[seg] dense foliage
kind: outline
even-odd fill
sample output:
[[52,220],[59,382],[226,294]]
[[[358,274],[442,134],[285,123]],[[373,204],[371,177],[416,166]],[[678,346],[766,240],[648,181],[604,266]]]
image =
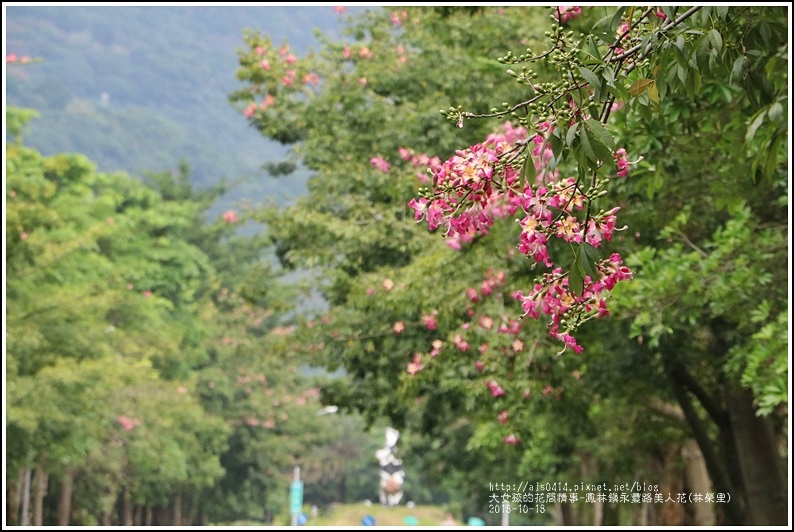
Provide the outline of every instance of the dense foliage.
[[[288,343],[291,292],[279,287],[258,238],[234,236],[241,219],[233,210],[209,224],[203,222],[204,212],[223,190],[193,191],[186,165],[179,172],[147,175],[140,181],[122,173],[100,173],[84,155],[44,156],[22,144],[19,132],[32,113],[10,107],[7,112],[8,132],[16,136],[6,149],[6,363],[7,505],[10,524],[193,524],[283,518],[292,467],[346,438],[327,418],[316,418],[319,391]],[[341,471],[374,460],[362,454],[373,437],[361,431],[362,443],[349,449]],[[331,482],[338,471],[309,469],[318,483]],[[374,493],[375,469],[369,483],[358,487],[365,493]]]

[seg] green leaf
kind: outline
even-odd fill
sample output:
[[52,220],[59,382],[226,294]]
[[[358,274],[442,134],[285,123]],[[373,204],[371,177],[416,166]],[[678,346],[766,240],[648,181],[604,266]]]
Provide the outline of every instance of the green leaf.
[[722,51],[723,41],[721,34],[715,29],[711,29],[708,34],[709,40],[717,51],[718,53]]
[[566,144],[572,148],[578,127],[580,125],[579,121],[572,126],[568,130],[566,137]]
[[574,293],[581,296],[584,290],[584,276],[579,254],[577,253],[570,267],[568,280],[569,284],[569,289]]
[[602,71],[602,75],[604,79],[608,85],[613,85],[615,82],[615,75],[613,70],[610,66],[605,66]]
[[586,242],[581,245],[584,251],[587,258],[591,260],[595,263],[599,262],[601,259],[601,254],[597,248]]
[[594,72],[589,69],[582,66],[579,68],[580,72],[585,80],[593,89],[596,92],[600,91],[602,85],[601,80]]
[[615,145],[615,141],[613,136],[609,132],[600,121],[593,119],[589,119],[585,121],[585,123],[599,141],[609,149],[614,149]]
[[621,21],[623,14],[627,8],[625,7],[619,7],[616,11],[611,21],[610,28],[612,33],[616,32],[620,26]]
[[748,128],[745,137],[745,141],[748,143],[752,142],[756,132],[763,122],[766,115],[766,110],[761,110],[755,118]]
[[523,183],[531,185],[535,183],[536,179],[536,170],[534,162],[531,155],[531,152],[528,147],[525,152],[526,156],[521,172],[521,178]]
[[764,166],[766,180],[767,179],[771,178],[778,166],[778,150],[784,137],[781,135],[776,135],[776,136],[767,152],[767,158],[765,168]]
[[578,136],[580,140],[583,151],[587,158],[592,161],[596,161],[597,157],[596,153],[592,146],[588,137],[587,131],[588,130],[584,129],[579,132]]
[[602,143],[592,131],[586,129],[585,134],[593,152],[594,152],[596,161],[602,161],[602,162],[611,160],[613,156],[613,152],[603,143]]
[[580,263],[582,266],[584,275],[589,275],[592,281],[596,281],[598,278],[598,273],[596,267],[600,259],[597,248],[586,242],[582,242],[581,247],[584,252],[579,254],[580,258]]
[[776,102],[770,106],[767,115],[771,121],[776,121],[782,117],[783,112],[783,108],[780,102]]

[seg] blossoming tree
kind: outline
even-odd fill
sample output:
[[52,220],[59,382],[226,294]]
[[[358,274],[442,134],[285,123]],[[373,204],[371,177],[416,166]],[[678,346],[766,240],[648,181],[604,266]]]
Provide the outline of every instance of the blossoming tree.
[[[787,320],[780,268],[785,233],[786,85],[785,8],[635,7],[611,8],[489,8],[458,10],[411,8],[370,12],[348,22],[350,42],[324,41],[321,52],[293,60],[289,49],[255,33],[247,34],[237,76],[246,86],[230,96],[252,124],[266,136],[297,146],[296,154],[315,174],[306,197],[292,207],[260,210],[284,266],[314,269],[330,309],[304,328],[306,350],[332,369],[345,368],[348,377],[325,390],[328,400],[419,429],[462,453],[475,453],[481,460],[468,473],[520,470],[538,476],[576,470],[586,453],[606,468],[644,468],[589,445],[624,426],[600,406],[606,397],[632,416],[640,404],[654,412],[679,412],[651,431],[696,439],[715,490],[737,494],[717,518],[729,522],[781,522],[781,501],[756,498],[759,482],[780,487],[774,419],[787,402],[780,325]],[[628,448],[660,449],[663,438],[644,439],[638,426],[652,422],[647,416],[619,438]],[[444,104],[445,125],[427,111]],[[720,452],[740,458],[727,467],[719,458]],[[728,421],[741,419],[757,429],[738,429]],[[750,472],[758,462],[769,466],[753,480]],[[756,220],[744,233],[738,228],[754,216]]]

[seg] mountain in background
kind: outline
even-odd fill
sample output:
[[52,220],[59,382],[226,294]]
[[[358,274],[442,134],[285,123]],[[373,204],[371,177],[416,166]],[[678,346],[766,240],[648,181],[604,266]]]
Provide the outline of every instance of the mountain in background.
[[[300,170],[287,179],[270,178],[261,165],[266,162],[277,162],[287,158],[290,149],[263,138],[227,100],[228,94],[239,87],[235,77],[238,49],[243,46],[243,30],[247,28],[263,31],[277,44],[288,38],[292,48],[303,54],[317,45],[314,30],[339,39],[343,20],[328,6],[188,6],[184,7],[134,6],[7,6],[5,10],[7,53],[44,59],[39,63],[7,69],[6,104],[37,109],[41,116],[32,122],[25,135],[26,143],[47,155],[65,152],[81,152],[97,163],[100,171],[125,171],[137,176],[146,171],[177,171],[181,160],[189,162],[193,184],[200,190],[223,181],[240,183],[212,210],[216,213],[243,198],[256,204],[271,198],[282,204],[303,193],[309,172]],[[368,8],[348,8],[349,13]]]

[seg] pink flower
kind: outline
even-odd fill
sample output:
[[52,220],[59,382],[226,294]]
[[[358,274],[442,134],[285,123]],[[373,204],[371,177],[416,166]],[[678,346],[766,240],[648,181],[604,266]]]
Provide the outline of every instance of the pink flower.
[[132,418],[123,415],[119,415],[117,419],[118,423],[123,427],[126,432],[130,431],[135,427],[140,425],[140,421],[138,419]]
[[17,56],[14,54],[7,54],[6,57],[6,63],[15,63],[17,60]]
[[285,61],[288,65],[290,65],[297,61],[297,57],[292,54],[290,54],[286,56]]
[[663,20],[667,18],[667,17],[660,8],[658,9],[657,9],[656,13],[655,13],[658,18]]
[[256,104],[252,102],[253,103],[249,103],[249,104],[243,112],[244,116],[246,116],[246,118],[251,119],[254,115],[254,114],[257,109],[257,108]]
[[496,381],[490,380],[492,381],[486,381],[486,385],[489,389],[493,397],[505,396],[505,391],[501,387]]
[[470,344],[463,339],[462,335],[456,334],[453,340],[453,342],[458,350],[464,352],[469,350]]
[[395,322],[392,328],[395,334],[399,334],[403,332],[405,330],[405,326],[403,322],[401,321],[397,321],[399,322]]
[[478,360],[478,361],[475,362],[475,368],[479,371],[483,371],[484,369],[484,364],[483,362]]
[[412,361],[408,364],[407,368],[407,372],[412,375],[414,375],[420,371],[425,366],[421,362],[421,354],[416,353]]
[[423,316],[423,320],[428,330],[437,330],[437,317],[436,319],[437,312],[433,311],[431,315],[425,314]]
[[275,103],[275,101],[274,97],[270,94],[268,94],[263,101],[262,101],[260,105],[260,109],[264,110]]
[[360,77],[359,80],[360,85],[365,86],[368,84],[367,79],[364,77]]
[[150,290],[145,290],[142,295],[145,297],[143,298],[150,298],[153,294],[154,293]]
[[370,159],[370,163],[371,163],[373,167],[385,173],[388,173],[390,169],[389,163],[382,157],[378,156],[379,157],[374,157]]
[[235,223],[239,221],[238,216],[237,216],[235,211],[233,210],[228,210],[230,211],[226,211],[223,215],[223,218],[226,222],[231,223]]
[[372,54],[369,48],[367,47],[362,47],[359,51],[359,56],[364,59],[370,59],[372,58]]
[[20,235],[20,239],[25,240],[29,237],[29,234],[26,232],[22,232]]
[[260,56],[264,54],[266,50],[262,47],[261,46],[257,46],[255,49],[255,53]]
[[627,177],[629,168],[629,163],[626,154],[626,150],[623,148],[621,148],[616,151],[614,156],[617,162],[617,166],[618,170],[617,175],[620,177]]
[[579,6],[572,6],[560,5],[555,8],[555,16],[558,16],[561,23],[565,23],[570,20],[576,18],[582,14],[582,8]]
[[508,413],[505,409],[505,411],[500,412],[499,417],[498,415],[499,422],[503,425],[507,423],[508,417]]
[[509,445],[514,445],[512,446],[518,445],[519,441],[517,437],[513,434],[510,434],[504,438],[504,442]]
[[385,279],[382,284],[383,288],[388,292],[389,292],[395,287],[394,282],[390,279]]
[[469,299],[474,302],[477,302],[479,298],[477,291],[473,288],[469,287],[466,290],[466,294]]
[[349,45],[346,45],[343,51],[343,55],[345,59],[349,59],[351,56],[351,49]]
[[347,8],[346,6],[333,6],[333,11],[338,14],[341,14],[345,12]]
[[270,65],[268,61],[267,60],[263,60],[260,62],[260,66],[265,70],[270,70]]

